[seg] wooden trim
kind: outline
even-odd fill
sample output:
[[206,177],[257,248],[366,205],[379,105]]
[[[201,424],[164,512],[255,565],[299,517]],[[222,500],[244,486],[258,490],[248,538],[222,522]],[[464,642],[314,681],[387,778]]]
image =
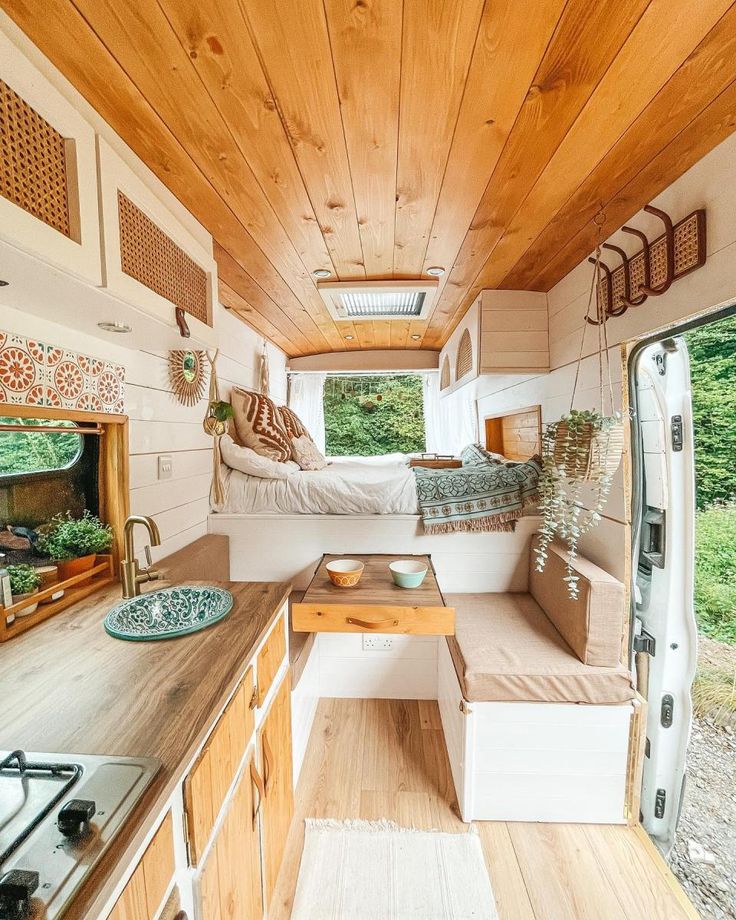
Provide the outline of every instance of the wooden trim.
[[[527,460],[536,455],[540,455],[542,450],[542,418],[540,405],[532,405],[515,411],[489,415],[484,417],[485,445],[487,450],[502,454],[510,460],[519,461]],[[506,432],[514,432],[513,420],[518,420],[519,424],[517,430],[520,436],[514,437]],[[530,421],[529,416],[534,416],[535,420],[530,424],[522,424]],[[529,438],[522,438],[521,433],[527,433]]]
[[120,561],[124,556],[123,540],[124,524],[130,512],[129,454],[129,426],[127,417],[123,417],[123,421],[104,426],[105,436],[101,439],[99,462],[99,493],[100,516],[112,527],[114,535],[112,553],[115,566],[114,572],[117,576]]
[[624,808],[629,826],[636,826],[639,822],[640,807],[646,740],[647,710],[647,701],[637,692],[633,705],[634,709],[630,725],[626,788]]
[[127,424],[128,416],[123,414],[109,414],[89,411],[69,410],[49,407],[9,404],[0,402],[0,416],[9,417],[34,418],[75,421],[76,422],[91,422],[108,425]]

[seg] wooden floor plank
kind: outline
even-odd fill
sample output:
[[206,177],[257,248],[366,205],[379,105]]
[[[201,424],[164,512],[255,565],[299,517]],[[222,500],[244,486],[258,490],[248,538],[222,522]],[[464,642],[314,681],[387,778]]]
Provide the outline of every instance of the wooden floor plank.
[[[387,819],[406,827],[464,833],[469,828],[459,817],[446,749],[435,702],[372,700],[321,699],[297,790],[295,813],[269,919],[286,920],[290,916],[304,839],[305,817],[376,820]],[[599,826],[476,822],[501,920],[684,920],[698,917],[660,856],[641,829]]]

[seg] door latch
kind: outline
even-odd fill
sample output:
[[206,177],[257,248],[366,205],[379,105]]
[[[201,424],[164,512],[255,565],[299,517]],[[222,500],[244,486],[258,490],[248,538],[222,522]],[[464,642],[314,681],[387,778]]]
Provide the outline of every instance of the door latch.
[[634,635],[633,640],[633,649],[635,653],[643,652],[653,657],[656,652],[656,639],[645,630],[643,628],[640,633]]
[[671,440],[673,452],[681,452],[683,449],[683,421],[681,415],[675,415],[671,417]]
[[654,812],[656,818],[660,819],[664,817],[666,802],[666,790],[662,788],[658,788],[655,797],[655,807]]
[[665,728],[671,727],[673,723],[674,705],[674,697],[670,694],[666,694],[662,696],[661,707],[661,718],[660,716],[661,725]]

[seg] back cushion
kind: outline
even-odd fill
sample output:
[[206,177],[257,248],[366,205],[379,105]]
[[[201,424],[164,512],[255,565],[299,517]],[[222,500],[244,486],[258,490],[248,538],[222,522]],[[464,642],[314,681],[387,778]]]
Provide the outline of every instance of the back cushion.
[[288,406],[281,406],[278,410],[281,416],[282,421],[291,440],[305,436],[311,440],[312,439],[310,434],[299,417]]
[[553,544],[549,548],[545,567],[542,573],[536,571],[536,558],[533,547],[531,557],[530,592],[572,650],[584,664],[614,668],[620,663],[624,624],[624,585],[612,576],[588,560],[578,557],[572,567],[578,576],[579,597],[575,600],[571,599],[565,582],[567,554],[562,548]]
[[279,462],[285,462],[291,458],[291,442],[287,431],[277,407],[269,398],[263,395],[233,387],[230,399],[234,414],[233,419],[237,435],[237,442],[270,459]]

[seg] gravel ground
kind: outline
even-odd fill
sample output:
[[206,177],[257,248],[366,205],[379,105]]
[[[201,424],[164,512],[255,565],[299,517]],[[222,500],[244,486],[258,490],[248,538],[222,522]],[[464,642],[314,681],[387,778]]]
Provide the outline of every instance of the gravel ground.
[[[670,857],[672,869],[705,920],[736,920],[736,726],[733,719],[728,725],[718,725],[708,718],[694,719],[692,736],[688,756],[688,779],[683,810],[675,847]],[[701,642],[701,663],[727,660],[731,663],[736,662],[736,646],[725,646],[706,639]]]

